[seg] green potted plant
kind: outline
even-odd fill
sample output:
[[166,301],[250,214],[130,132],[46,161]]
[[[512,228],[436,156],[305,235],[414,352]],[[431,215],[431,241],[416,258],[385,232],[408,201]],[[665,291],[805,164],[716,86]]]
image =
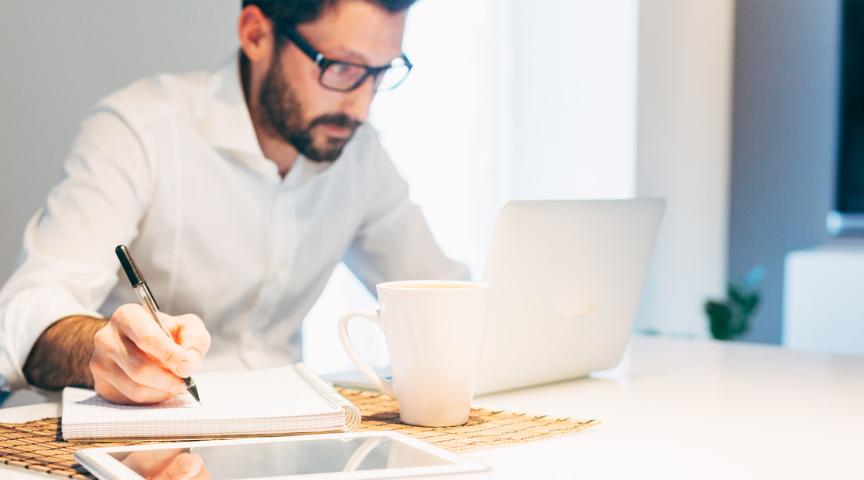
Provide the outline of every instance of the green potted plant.
[[739,337],[748,331],[751,316],[755,313],[760,301],[759,289],[765,274],[765,269],[761,266],[755,266],[746,276],[742,282],[730,282],[727,288],[727,298],[723,300],[711,299],[705,302],[704,308],[708,318],[710,331],[713,338],[720,340],[732,340]]

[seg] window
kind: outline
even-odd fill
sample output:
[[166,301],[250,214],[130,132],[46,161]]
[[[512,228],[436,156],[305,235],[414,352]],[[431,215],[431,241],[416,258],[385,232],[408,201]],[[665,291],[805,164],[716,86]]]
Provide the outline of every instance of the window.
[[[395,91],[379,94],[373,106],[372,120],[398,170],[410,184],[412,200],[421,206],[437,240],[448,255],[469,265],[475,278],[481,276],[497,210],[504,201],[514,198],[587,198],[632,196],[635,183],[636,0],[601,2],[490,0],[438,0],[417,2],[409,14],[404,47],[415,66],[410,78]],[[328,372],[353,368],[339,343],[335,327],[338,316],[352,309],[375,309],[376,302],[342,264],[304,324],[304,359],[315,371]],[[352,333],[359,354],[375,365],[387,364],[384,340],[373,326],[354,321]]]

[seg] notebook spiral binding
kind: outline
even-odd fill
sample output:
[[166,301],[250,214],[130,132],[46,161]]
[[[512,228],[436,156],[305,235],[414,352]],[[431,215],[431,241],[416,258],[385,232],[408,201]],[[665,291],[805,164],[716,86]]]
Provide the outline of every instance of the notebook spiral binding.
[[360,411],[354,404],[347,400],[334,389],[302,363],[296,363],[294,367],[299,376],[329,405],[334,408],[341,409],[345,412],[345,431],[352,431],[357,429],[360,425],[362,417]]

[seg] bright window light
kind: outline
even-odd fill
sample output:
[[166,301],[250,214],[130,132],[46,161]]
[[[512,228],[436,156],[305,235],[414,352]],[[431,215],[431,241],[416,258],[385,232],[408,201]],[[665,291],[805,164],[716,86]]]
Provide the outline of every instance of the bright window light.
[[[421,207],[438,242],[449,256],[470,265],[474,277],[481,277],[497,210],[504,201],[515,198],[588,198],[632,196],[634,180],[637,0],[607,2],[558,0],[524,2],[517,0],[429,0],[418,2],[409,13],[404,49],[415,65],[409,79],[396,90],[377,95],[371,119],[400,174],[409,182],[412,200]],[[336,334],[337,316],[352,309],[375,309],[376,302],[344,266],[339,266],[304,324],[304,361],[319,373],[351,369],[353,365],[343,351]],[[374,365],[388,363],[383,338],[372,325],[353,322],[352,337],[360,355]]]

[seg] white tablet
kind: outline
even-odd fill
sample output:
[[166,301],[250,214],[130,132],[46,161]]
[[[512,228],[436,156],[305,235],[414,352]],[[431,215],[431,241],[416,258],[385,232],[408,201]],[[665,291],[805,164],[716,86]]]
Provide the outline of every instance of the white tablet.
[[393,432],[351,433],[239,439],[231,440],[195,441],[84,449],[75,454],[76,460],[101,480],[138,480],[155,477],[172,478],[171,472],[191,454],[201,472],[196,478],[208,478],[212,480],[240,480],[292,478],[301,476],[305,479],[373,479],[450,473],[483,471],[489,469],[485,465],[418,440]]

